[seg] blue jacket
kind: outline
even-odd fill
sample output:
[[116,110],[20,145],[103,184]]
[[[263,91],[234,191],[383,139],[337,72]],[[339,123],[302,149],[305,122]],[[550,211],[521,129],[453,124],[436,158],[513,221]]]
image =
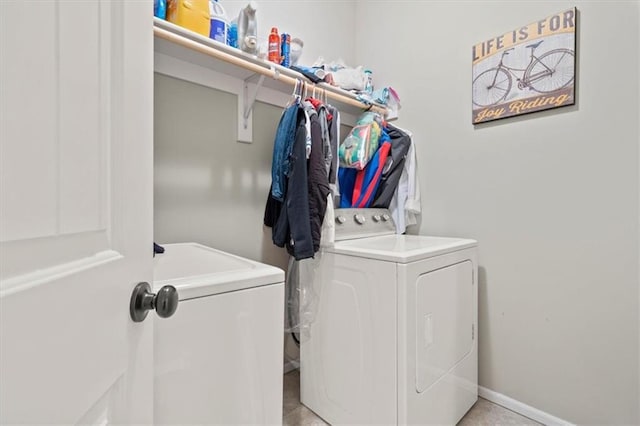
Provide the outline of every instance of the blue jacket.
[[314,257],[314,251],[310,220],[306,152],[306,133],[304,112],[296,106],[297,116],[296,115],[295,137],[288,160],[287,178],[283,181],[284,201],[279,201],[273,197],[274,181],[265,208],[264,224],[272,228],[272,239],[275,246],[286,247],[288,252],[297,260]]
[[296,119],[299,106],[297,102],[284,110],[277,128],[274,142],[274,146],[272,162],[272,185],[271,194],[277,201],[283,201],[285,192],[286,178],[286,174],[289,168],[289,159],[294,141],[296,130]]

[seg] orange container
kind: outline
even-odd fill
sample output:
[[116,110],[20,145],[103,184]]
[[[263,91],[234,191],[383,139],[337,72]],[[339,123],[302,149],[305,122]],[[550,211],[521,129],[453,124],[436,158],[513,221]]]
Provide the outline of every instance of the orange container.
[[280,55],[280,51],[281,47],[280,44],[281,39],[278,33],[277,27],[272,27],[271,32],[268,39],[268,60],[276,63],[280,64],[281,60]]
[[209,38],[210,28],[210,23],[209,0],[167,0],[167,13],[166,20],[200,34]]

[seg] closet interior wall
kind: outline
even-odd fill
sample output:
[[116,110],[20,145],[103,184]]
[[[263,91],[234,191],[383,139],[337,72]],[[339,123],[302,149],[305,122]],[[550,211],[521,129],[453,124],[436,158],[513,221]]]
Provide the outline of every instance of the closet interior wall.
[[[250,144],[235,142],[236,96],[231,94],[156,73],[154,85],[155,92],[154,107],[154,239],[163,243],[194,241],[285,269],[288,259],[284,250],[273,245],[271,239],[271,229],[263,227],[263,213],[271,181],[271,166],[274,135],[283,107],[256,102],[254,113],[254,141]],[[341,134],[347,134],[350,128],[342,125]]]
[[[286,251],[273,245],[271,238],[271,229],[263,226],[264,209],[271,181],[272,152],[275,133],[283,107],[256,102],[254,110],[254,141],[250,144],[236,142],[237,96],[227,93],[156,73],[154,84],[154,238],[156,242],[169,243],[192,241],[282,268],[286,271],[288,258]],[[299,353],[292,341],[287,338],[285,354],[288,359],[296,359]],[[346,135],[351,128],[342,125],[341,134]]]
[[270,232],[263,232],[262,217],[270,182],[271,156],[274,132],[281,111],[278,107],[256,103],[254,115],[254,140],[252,144],[239,143],[234,140],[237,96],[155,73],[154,140],[154,225],[156,242],[196,241],[209,246],[280,267],[286,268],[286,256],[271,243]]

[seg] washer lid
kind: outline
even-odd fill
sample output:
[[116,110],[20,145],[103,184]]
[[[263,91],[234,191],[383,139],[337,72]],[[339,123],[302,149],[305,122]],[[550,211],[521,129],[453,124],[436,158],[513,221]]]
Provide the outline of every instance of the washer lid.
[[154,292],[164,285],[171,284],[177,288],[180,300],[189,299],[277,283],[284,282],[284,273],[281,269],[237,256],[195,243],[164,244],[165,252],[161,254],[156,254],[154,261]]
[[336,242],[334,246],[328,250],[335,253],[400,263],[407,263],[436,256],[463,249],[477,246],[477,241],[468,239],[450,238],[409,235],[388,235],[384,236],[347,240]]

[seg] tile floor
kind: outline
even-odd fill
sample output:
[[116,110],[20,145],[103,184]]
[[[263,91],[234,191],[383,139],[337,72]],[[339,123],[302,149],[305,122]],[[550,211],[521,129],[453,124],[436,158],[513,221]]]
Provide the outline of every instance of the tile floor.
[[[313,426],[328,425],[324,421],[304,406],[299,401],[299,370],[293,370],[284,376],[283,421],[283,425],[288,426]],[[531,426],[540,425],[539,423],[515,413],[481,398],[478,401],[458,424],[458,426],[474,426],[479,425],[483,426],[498,425],[522,425]]]

